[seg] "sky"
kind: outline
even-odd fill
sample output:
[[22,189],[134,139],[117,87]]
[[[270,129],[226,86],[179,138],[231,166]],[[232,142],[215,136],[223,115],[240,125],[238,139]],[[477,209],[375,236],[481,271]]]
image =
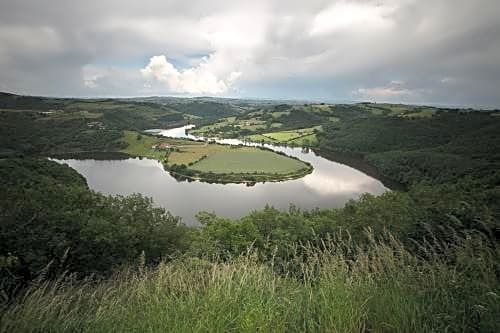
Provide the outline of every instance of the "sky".
[[205,96],[332,101],[369,101],[500,107],[500,0],[254,0],[250,1],[228,0],[84,0],[0,0],[0,91],[32,95],[88,97],[164,96]]

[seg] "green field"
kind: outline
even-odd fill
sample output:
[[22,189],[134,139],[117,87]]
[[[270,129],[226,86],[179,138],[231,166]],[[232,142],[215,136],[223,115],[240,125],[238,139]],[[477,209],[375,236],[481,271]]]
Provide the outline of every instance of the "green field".
[[309,128],[309,129],[275,132],[263,134],[258,134],[247,136],[246,139],[253,142],[262,142],[272,144],[278,144],[282,143],[293,144],[301,146],[306,146],[313,145],[317,143],[317,138],[315,133],[313,132],[314,128]]
[[277,141],[284,142],[300,137],[301,135],[299,132],[295,131],[284,131],[282,132],[277,132],[262,134],[265,136],[272,139]]
[[273,118],[278,118],[284,115],[289,115],[290,113],[290,111],[278,111],[276,112],[272,112],[271,114]]
[[316,141],[316,138],[314,132],[315,129],[320,130],[322,126],[314,126],[316,127],[307,128],[292,130],[287,131],[273,132],[262,134],[262,136],[275,142],[285,143],[288,142],[292,142],[298,144],[300,144],[304,141],[300,139],[306,139],[310,142],[312,140]]
[[436,112],[436,109],[431,108],[427,108],[416,112],[407,113],[403,115],[402,116],[402,117],[411,118],[430,118],[434,116]]
[[313,145],[317,143],[317,138],[315,133],[312,134],[294,139],[289,141],[288,143],[292,143],[301,146],[306,146]]
[[[165,156],[165,152],[156,151],[151,148],[153,145],[158,143],[159,139],[154,137],[142,135],[136,132],[132,131],[124,131],[124,136],[122,140],[127,143],[127,147],[122,151],[135,156],[141,156],[156,159],[160,159]],[[140,139],[137,139],[139,135]]]
[[287,174],[297,172],[302,169],[307,167],[306,164],[298,160],[294,159],[268,151],[252,148],[244,148],[232,149],[229,151],[215,153],[200,161],[191,166],[191,169],[203,172],[224,173],[268,173]]
[[246,137],[245,138],[250,141],[255,142],[262,142],[274,144],[279,142],[275,140],[267,137],[261,134],[253,134],[255,135],[250,135]]
[[226,152],[231,150],[231,147],[227,145],[213,144],[209,144],[203,143],[200,145],[188,145],[180,146],[178,150],[171,152],[168,159],[168,165],[175,165],[173,164],[182,165],[182,164],[187,165],[192,164],[198,161],[205,156],[209,156],[216,153],[221,152]]
[[364,109],[368,111],[373,115],[380,116],[394,116],[408,118],[412,119],[421,118],[429,118],[433,117],[438,109],[433,107],[423,107],[412,105],[390,104],[387,103],[375,104],[372,103],[368,104],[361,103],[363,104],[357,104],[357,106]]

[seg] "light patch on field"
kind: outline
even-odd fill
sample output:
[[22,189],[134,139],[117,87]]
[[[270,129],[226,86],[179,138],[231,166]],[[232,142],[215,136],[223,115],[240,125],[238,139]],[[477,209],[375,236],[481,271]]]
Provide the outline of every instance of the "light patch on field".
[[278,118],[284,115],[289,115],[290,113],[290,111],[278,111],[276,112],[272,112],[271,114],[273,118]]
[[204,156],[208,156],[215,153],[219,152],[223,152],[227,151],[231,149],[231,147],[226,145],[212,144],[204,144],[200,145],[186,146],[179,147],[179,151],[173,151],[169,156],[168,161],[168,165],[172,165],[175,164],[180,165],[182,164],[189,165],[190,163],[194,163],[198,161]]
[[202,117],[190,114],[185,114],[185,116],[187,119],[191,119],[193,120],[198,119],[202,119]]
[[424,109],[424,110],[417,112],[407,113],[400,116],[407,118],[431,118],[436,112],[436,110],[434,109]]
[[327,104],[315,104],[309,106],[310,111],[317,113],[321,113],[326,111],[331,111],[334,106]]
[[95,113],[87,111],[80,111],[80,114],[85,118],[90,119],[94,119],[102,117],[103,114],[101,113]]

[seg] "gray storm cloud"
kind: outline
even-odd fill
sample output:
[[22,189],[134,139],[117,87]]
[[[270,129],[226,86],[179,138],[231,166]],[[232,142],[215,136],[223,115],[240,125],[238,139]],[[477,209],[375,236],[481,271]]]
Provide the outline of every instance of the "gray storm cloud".
[[500,3],[496,0],[448,0],[426,1],[411,0],[317,1],[171,1],[52,1],[0,0],[0,90],[29,94],[68,96],[133,96],[154,94],[201,95],[337,100],[364,100],[500,106]]

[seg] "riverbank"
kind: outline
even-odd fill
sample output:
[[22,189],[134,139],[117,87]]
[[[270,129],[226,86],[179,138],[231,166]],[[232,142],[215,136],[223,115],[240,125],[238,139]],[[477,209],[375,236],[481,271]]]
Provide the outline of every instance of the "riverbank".
[[250,186],[256,183],[274,182],[278,182],[297,179],[305,176],[313,171],[312,165],[307,164],[308,167],[302,169],[295,173],[283,174],[278,175],[261,173],[221,173],[219,174],[211,172],[200,172],[192,169],[180,167],[174,168],[166,166],[165,169],[175,178],[179,180],[185,180],[200,181],[210,183],[231,184],[229,183],[240,184],[246,184]]

